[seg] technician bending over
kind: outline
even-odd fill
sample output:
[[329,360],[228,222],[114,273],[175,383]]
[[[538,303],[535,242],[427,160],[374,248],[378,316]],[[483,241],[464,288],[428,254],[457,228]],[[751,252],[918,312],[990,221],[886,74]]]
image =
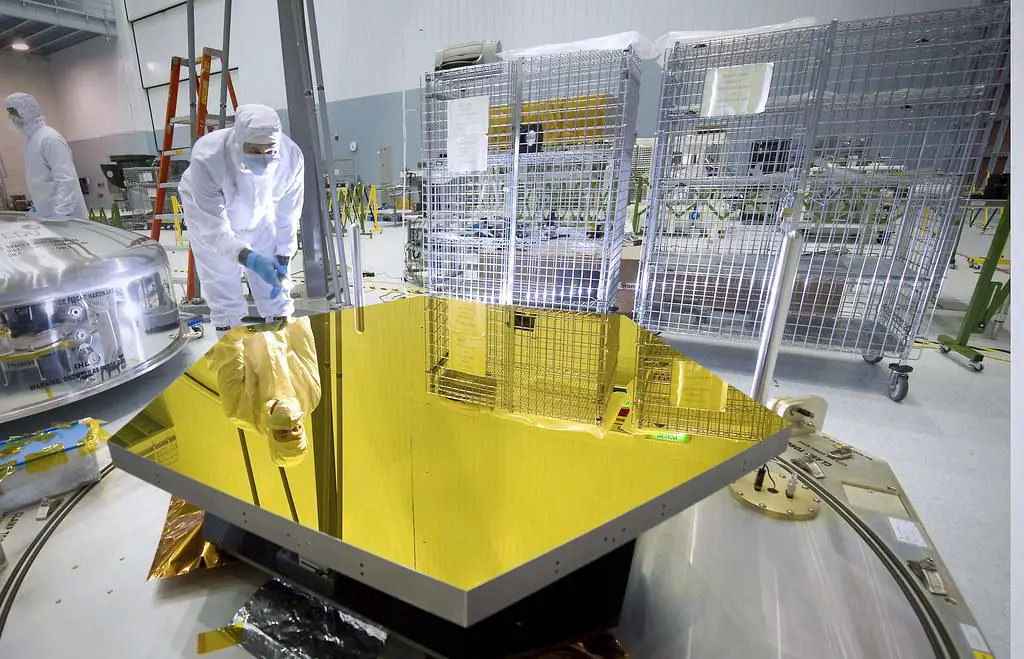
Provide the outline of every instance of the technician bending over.
[[279,117],[271,107],[253,104],[238,106],[233,127],[217,130],[199,139],[193,147],[191,163],[180,180],[179,191],[192,249],[204,295],[210,307],[213,323],[219,334],[240,324],[249,311],[240,279],[241,266],[245,265],[250,289],[260,315],[269,320],[290,317],[295,307],[284,286],[291,258],[297,250],[297,229],[303,201],[303,157],[298,146],[282,133]]

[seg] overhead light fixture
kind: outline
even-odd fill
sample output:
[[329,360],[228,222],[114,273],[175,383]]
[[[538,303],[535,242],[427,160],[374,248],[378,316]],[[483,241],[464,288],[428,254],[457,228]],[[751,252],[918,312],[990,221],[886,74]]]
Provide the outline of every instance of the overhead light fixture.
[[23,52],[28,51],[31,47],[24,41],[16,41],[11,44],[11,48],[16,51]]

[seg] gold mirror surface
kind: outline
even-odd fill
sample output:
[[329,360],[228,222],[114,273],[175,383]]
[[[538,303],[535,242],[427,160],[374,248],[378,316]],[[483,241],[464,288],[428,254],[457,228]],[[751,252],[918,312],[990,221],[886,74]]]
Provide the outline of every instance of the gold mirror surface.
[[716,466],[784,428],[783,420],[623,316],[547,311],[420,297],[370,306],[361,311],[343,310],[281,324],[233,330],[113,439],[120,445],[199,482],[459,588],[470,589],[550,551]]

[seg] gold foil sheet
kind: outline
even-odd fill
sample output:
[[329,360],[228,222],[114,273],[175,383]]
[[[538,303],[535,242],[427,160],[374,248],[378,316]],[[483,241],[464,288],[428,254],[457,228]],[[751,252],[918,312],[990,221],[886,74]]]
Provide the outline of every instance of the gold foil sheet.
[[172,497],[169,505],[165,523],[149,574],[148,580],[161,579],[187,574],[202,569],[219,567],[225,564],[235,562],[233,558],[223,553],[212,544],[202,538],[201,531],[204,513],[193,505],[177,497]]

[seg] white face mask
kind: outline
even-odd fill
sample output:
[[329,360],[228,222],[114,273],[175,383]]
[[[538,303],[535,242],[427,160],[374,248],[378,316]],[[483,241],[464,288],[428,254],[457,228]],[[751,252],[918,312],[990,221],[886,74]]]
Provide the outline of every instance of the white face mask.
[[23,118],[7,113],[7,121],[9,129],[21,133],[25,133],[25,122]]
[[274,160],[274,156],[267,154],[254,154],[242,153],[242,162],[243,168],[258,177],[265,175],[270,165]]

